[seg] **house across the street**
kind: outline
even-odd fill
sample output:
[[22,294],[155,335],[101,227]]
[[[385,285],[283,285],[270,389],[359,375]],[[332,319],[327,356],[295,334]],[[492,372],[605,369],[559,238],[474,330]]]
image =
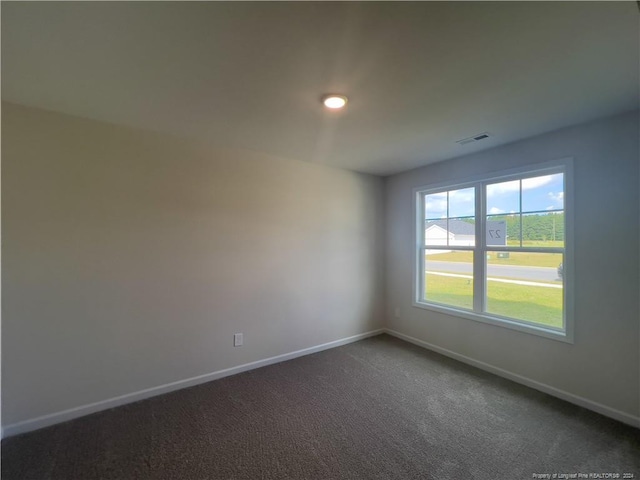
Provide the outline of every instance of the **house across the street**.
[[[473,246],[475,243],[475,224],[464,220],[456,219],[441,219],[439,220],[427,220],[425,224],[425,239],[429,245],[458,246]],[[506,230],[504,221],[486,221],[487,236],[487,245],[506,245]],[[426,254],[446,253],[451,250],[427,249]]]

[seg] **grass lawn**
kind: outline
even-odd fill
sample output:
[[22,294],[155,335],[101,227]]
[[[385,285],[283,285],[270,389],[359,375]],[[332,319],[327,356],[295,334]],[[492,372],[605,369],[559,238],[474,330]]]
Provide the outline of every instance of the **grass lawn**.
[[[509,258],[498,258],[494,251],[488,260],[488,264],[514,265],[523,266],[550,267],[557,268],[559,264],[563,262],[563,255],[555,253],[536,253],[514,252],[509,252]],[[466,251],[453,251],[453,252],[428,255],[428,260],[437,261],[460,262],[471,263],[473,260],[473,253]]]
[[[558,288],[539,287],[488,281],[487,292],[487,312],[495,314],[555,327],[562,327],[563,290]],[[426,284],[426,299],[432,301],[452,306],[471,310],[473,305],[473,286],[469,279],[436,275],[427,275]]]
[[[564,247],[564,241],[532,241],[526,240],[522,242],[522,247]],[[519,241],[515,240],[509,240],[507,243],[508,246],[520,246]]]

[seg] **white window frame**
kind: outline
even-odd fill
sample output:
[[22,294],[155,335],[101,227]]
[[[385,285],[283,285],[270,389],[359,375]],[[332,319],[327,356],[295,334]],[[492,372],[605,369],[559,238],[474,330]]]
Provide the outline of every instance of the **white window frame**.
[[[573,230],[573,158],[562,159],[503,171],[489,173],[460,180],[427,185],[413,189],[415,254],[413,284],[413,306],[450,315],[523,332],[568,343],[574,343],[574,312],[573,299],[574,295]],[[471,187],[476,187],[475,209],[476,245],[472,247],[454,246],[455,250],[474,251],[473,273],[474,285],[473,310],[467,310],[423,300],[425,250],[436,248],[425,244],[425,195]],[[487,184],[555,173],[564,173],[564,248],[538,247],[487,246],[485,237],[486,207],[485,193]],[[524,252],[543,253],[563,253],[563,329],[558,329],[516,319],[483,312],[486,295],[486,287],[485,260],[487,252],[512,251],[516,249]],[[441,249],[452,249],[444,245]]]

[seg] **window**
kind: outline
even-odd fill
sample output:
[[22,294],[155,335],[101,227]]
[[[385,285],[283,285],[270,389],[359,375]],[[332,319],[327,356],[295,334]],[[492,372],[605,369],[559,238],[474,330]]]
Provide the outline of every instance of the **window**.
[[572,270],[570,213],[571,160],[564,160],[525,169],[520,169],[449,184],[443,184],[416,189],[417,250],[416,265],[416,288],[414,305],[565,341],[572,342],[571,299],[572,282],[569,274]]

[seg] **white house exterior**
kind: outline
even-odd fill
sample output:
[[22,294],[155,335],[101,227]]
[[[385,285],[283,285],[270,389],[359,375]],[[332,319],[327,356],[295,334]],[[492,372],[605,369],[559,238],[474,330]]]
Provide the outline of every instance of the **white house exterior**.
[[[441,220],[427,221],[425,227],[425,240],[427,245],[450,246],[473,246],[475,241],[475,228],[474,224],[460,220],[446,220]],[[426,255],[449,252],[451,250],[427,249]]]
[[[457,219],[441,220],[427,220],[425,226],[425,241],[427,246],[431,245],[438,246],[473,246],[475,243],[475,224]],[[487,222],[487,226],[491,227],[492,231],[500,230],[502,233],[499,239],[495,238],[486,241],[488,245],[506,245],[505,221],[495,221],[493,222]],[[426,249],[426,255],[433,254],[450,252],[452,250]]]

